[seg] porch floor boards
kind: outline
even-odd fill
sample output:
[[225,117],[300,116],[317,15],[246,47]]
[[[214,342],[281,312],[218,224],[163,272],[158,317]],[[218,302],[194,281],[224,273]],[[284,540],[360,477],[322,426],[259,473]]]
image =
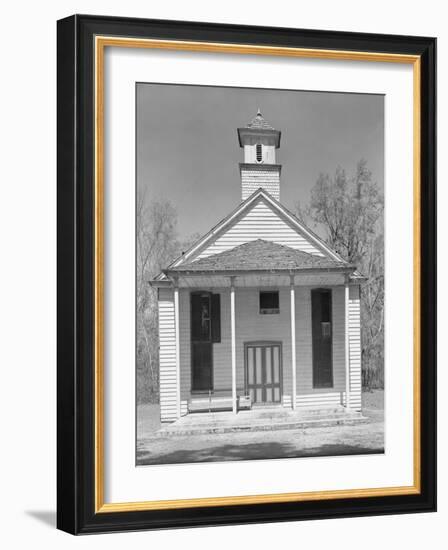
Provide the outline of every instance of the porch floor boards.
[[300,429],[318,427],[325,427],[341,425],[351,425],[363,423],[368,421],[360,412],[348,411],[342,407],[295,410],[275,407],[275,408],[258,409],[246,411],[240,411],[236,414],[229,412],[191,413],[164,427],[156,433],[155,437],[183,436],[215,433],[218,434],[245,431],[249,432]]

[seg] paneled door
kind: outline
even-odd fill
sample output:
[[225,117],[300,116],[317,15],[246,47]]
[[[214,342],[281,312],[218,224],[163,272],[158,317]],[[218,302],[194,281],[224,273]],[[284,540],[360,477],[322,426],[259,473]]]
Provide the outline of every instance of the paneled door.
[[265,403],[281,403],[282,374],[281,343],[248,343],[245,347],[245,373],[246,391],[251,397],[252,403],[256,404]]

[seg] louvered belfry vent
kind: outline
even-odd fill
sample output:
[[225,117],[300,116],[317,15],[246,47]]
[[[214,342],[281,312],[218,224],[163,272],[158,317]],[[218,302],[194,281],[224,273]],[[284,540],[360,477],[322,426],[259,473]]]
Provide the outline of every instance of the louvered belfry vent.
[[280,200],[280,177],[281,165],[277,164],[276,157],[276,151],[280,146],[280,142],[281,132],[277,130],[265,120],[260,110],[258,110],[257,114],[247,126],[237,129],[240,147],[244,149],[244,162],[240,163],[240,169],[242,196],[243,201],[261,187],[277,200]]

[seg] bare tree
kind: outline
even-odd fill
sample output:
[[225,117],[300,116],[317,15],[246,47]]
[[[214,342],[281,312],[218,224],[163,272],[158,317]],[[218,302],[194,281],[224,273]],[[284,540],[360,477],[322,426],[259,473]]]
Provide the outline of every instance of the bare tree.
[[384,239],[382,231],[371,243],[368,252],[364,258],[361,267],[363,274],[368,278],[362,289],[362,305],[361,309],[362,323],[363,385],[365,388],[384,387]]
[[177,215],[175,210],[169,202],[150,202],[145,188],[139,188],[137,195],[136,222],[136,237],[137,241],[136,260],[136,274],[137,348],[136,352],[137,364],[137,391],[138,401],[158,402],[159,372],[158,340],[157,327],[158,319],[156,290],[149,285],[149,281],[161,271],[177,254],[178,249],[176,236],[177,232]]
[[194,235],[180,242],[177,235],[177,214],[175,208],[167,201],[150,201],[146,188],[140,187],[137,193],[136,220],[136,305],[137,325],[136,329],[137,393],[138,402],[159,402],[159,357],[157,292],[148,282],[159,274],[174,259],[189,248],[200,236]]
[[378,386],[383,387],[384,382],[383,351],[384,327],[384,273],[383,198],[367,167],[367,160],[361,159],[357,165],[355,175],[350,179],[342,168],[338,167],[333,176],[326,174],[320,174],[311,192],[310,205],[303,207],[297,203],[297,216],[307,224],[314,225],[319,233],[323,234],[327,243],[348,262],[355,264],[367,279],[361,294],[363,377],[364,386],[370,388]]

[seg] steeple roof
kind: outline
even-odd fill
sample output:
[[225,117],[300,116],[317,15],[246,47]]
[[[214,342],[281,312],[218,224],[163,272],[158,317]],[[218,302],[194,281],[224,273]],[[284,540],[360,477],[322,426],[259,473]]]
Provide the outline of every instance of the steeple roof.
[[256,116],[245,126],[237,129],[240,148],[243,147],[245,143],[253,144],[253,138],[262,138],[265,144],[273,145],[278,149],[280,146],[281,131],[277,130],[270,124],[266,121],[261,112],[259,108]]
[[264,118],[260,110],[259,108],[257,114],[247,126],[247,128],[253,129],[268,130],[275,130]]

